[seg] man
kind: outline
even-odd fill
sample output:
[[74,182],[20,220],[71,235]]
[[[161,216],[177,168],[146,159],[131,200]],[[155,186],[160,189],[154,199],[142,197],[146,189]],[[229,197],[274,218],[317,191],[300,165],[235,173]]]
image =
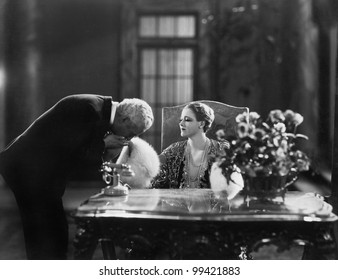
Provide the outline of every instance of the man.
[[19,136],[10,143],[0,154],[0,172],[14,193],[22,218],[27,255],[27,259],[63,259],[67,258],[68,226],[62,203],[62,198],[68,178],[75,167],[89,158],[96,158],[96,164],[99,169],[102,154],[105,150],[121,149],[132,137],[137,136],[149,129],[153,122],[153,114],[151,108],[145,101],[138,99],[124,99],[121,103],[113,102],[112,97],[85,94],[67,96],[61,100],[37,119]]

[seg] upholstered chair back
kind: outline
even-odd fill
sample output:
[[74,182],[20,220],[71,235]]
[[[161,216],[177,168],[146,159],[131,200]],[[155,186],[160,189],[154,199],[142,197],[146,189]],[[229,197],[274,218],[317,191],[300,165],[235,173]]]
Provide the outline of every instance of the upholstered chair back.
[[[209,106],[214,110],[215,115],[215,119],[211,127],[207,132],[207,136],[212,139],[217,139],[216,132],[221,128],[225,129],[226,134],[224,138],[228,139],[235,135],[236,129],[236,116],[240,114],[245,112],[249,112],[249,109],[246,107],[238,107],[219,102],[207,100],[199,100],[198,102],[204,103]],[[179,122],[182,110],[188,103],[180,105],[169,107],[162,107],[162,119],[161,142],[161,151],[173,143],[185,139],[180,136]]]

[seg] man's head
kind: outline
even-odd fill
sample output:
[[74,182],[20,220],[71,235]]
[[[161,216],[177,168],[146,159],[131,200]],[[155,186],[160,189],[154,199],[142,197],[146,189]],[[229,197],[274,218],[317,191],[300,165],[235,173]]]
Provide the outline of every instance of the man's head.
[[135,98],[125,99],[118,104],[114,121],[112,128],[113,133],[117,135],[123,136],[128,139],[139,135],[143,133],[150,128],[153,123],[154,118],[152,110],[148,103],[143,100]]

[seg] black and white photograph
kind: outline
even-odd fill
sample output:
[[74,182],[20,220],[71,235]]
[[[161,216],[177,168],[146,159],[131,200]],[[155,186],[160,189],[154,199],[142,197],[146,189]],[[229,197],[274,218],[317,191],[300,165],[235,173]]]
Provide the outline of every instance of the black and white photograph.
[[[197,260],[196,266],[184,270],[191,275],[213,275],[202,261],[219,260],[239,261],[235,268],[223,261],[223,267],[213,266],[214,274],[220,276],[239,275],[241,263],[256,261],[275,261],[338,260],[338,115],[337,100],[338,1],[332,0],[0,0],[0,262],[19,260],[80,261],[88,260],[167,261],[167,268],[174,268],[169,261]],[[114,269],[104,266],[97,275],[118,275]]]

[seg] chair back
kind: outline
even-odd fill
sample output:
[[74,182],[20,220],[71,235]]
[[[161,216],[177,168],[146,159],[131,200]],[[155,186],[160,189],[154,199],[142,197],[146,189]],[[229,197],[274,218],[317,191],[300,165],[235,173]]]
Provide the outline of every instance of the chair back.
[[[249,109],[246,107],[238,107],[215,101],[205,100],[200,100],[196,102],[204,103],[213,109],[215,114],[215,119],[211,127],[207,132],[207,136],[212,139],[217,139],[216,132],[220,129],[224,129],[226,134],[224,138],[228,139],[235,136],[236,130],[236,116],[240,114],[245,112],[249,113]],[[162,107],[162,118],[161,141],[161,151],[167,147],[171,144],[178,141],[184,140],[184,138],[180,136],[179,119],[180,121],[181,112],[185,106],[190,103],[186,103],[181,105],[169,107]]]

